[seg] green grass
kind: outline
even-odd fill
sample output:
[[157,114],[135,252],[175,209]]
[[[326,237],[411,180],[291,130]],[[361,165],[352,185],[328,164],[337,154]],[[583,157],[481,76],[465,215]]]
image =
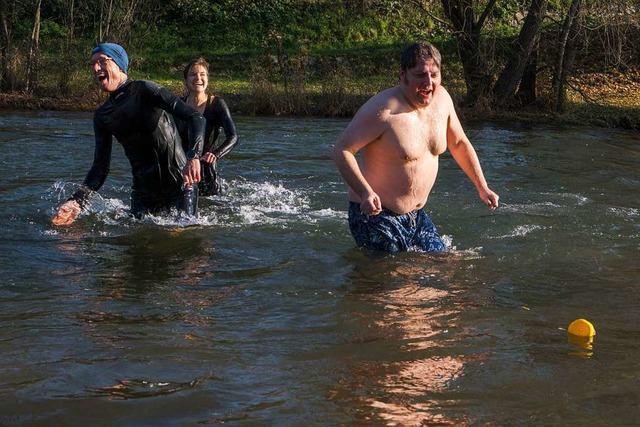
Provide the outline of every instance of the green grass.
[[[285,51],[289,85],[285,91],[280,67],[274,63],[269,71],[264,65],[265,56],[263,50],[247,50],[230,53],[223,50],[216,50],[205,56],[211,65],[210,90],[225,98],[235,114],[306,114],[351,116],[366,99],[382,89],[396,84],[400,51],[408,44],[397,41],[380,44],[364,42],[356,46],[303,48]],[[544,98],[537,107],[504,112],[481,109],[461,111],[462,116],[488,118],[506,116],[512,119],[592,123],[601,126],[637,127],[640,122],[640,103],[636,94],[640,92],[640,74],[628,72],[609,75],[601,73],[597,75],[605,84],[593,85],[594,74],[575,74],[583,91],[601,89],[611,93],[590,95],[601,105],[594,105],[572,93],[566,112],[562,114],[553,113],[544,104]],[[26,108],[67,108],[92,110],[105,98],[97,94],[90,70],[87,66],[86,52],[81,55],[70,52],[62,62],[67,67],[61,67],[61,55],[54,50],[42,54],[40,85],[33,98],[23,97],[21,102],[30,103]],[[179,95],[184,95],[182,71],[185,64],[197,54],[194,50],[165,48],[155,50],[131,51],[130,78],[154,80]],[[453,40],[436,42],[443,55],[443,84],[457,101],[461,101],[465,93],[465,83]],[[543,99],[548,82],[540,76],[540,91]],[[299,68],[299,63],[314,64],[308,67]],[[44,97],[53,99],[45,102]]]

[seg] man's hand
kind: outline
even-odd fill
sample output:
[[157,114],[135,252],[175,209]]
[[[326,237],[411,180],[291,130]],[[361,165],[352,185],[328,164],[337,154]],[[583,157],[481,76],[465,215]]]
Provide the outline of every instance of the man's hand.
[[56,214],[51,220],[53,224],[57,226],[68,225],[72,224],[76,219],[81,212],[81,208],[77,201],[73,200],[70,200],[61,205]]
[[200,159],[193,159],[188,161],[183,170],[183,181],[185,185],[191,185],[200,181],[201,177]]
[[382,210],[382,206],[381,201],[379,197],[376,193],[370,193],[361,198],[361,203],[360,207],[362,212],[366,215],[372,216],[373,215],[378,215]]
[[489,189],[487,189],[487,190],[481,193],[480,192],[480,197],[485,204],[492,210],[493,210],[497,209],[499,205],[498,200],[499,202],[499,196],[495,193]]

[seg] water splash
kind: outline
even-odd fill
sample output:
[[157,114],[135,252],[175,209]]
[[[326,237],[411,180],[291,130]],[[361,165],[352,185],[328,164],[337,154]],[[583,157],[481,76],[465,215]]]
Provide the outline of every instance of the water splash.
[[493,237],[489,236],[489,238],[494,239],[501,239],[517,237],[522,237],[527,235],[535,231],[547,228],[542,226],[536,225],[517,225],[509,234],[498,236]]
[[608,211],[614,215],[621,218],[626,219],[636,219],[640,214],[640,209],[633,208],[629,207],[618,207],[612,206],[608,207]]
[[61,181],[55,181],[50,188],[50,195],[57,199],[57,203],[61,203],[68,198],[67,191],[67,187],[68,183]]
[[[253,182],[240,179],[222,183],[225,190],[221,195],[200,198],[198,216],[191,216],[175,211],[162,215],[147,215],[140,221],[164,227],[221,226],[234,227],[248,225],[279,225],[284,226],[299,222],[315,223],[319,220],[332,219],[343,219],[347,216],[344,212],[326,208],[312,209],[310,201],[314,192],[306,189],[293,189],[280,182]],[[99,192],[95,195],[81,216],[93,215],[100,221],[107,225],[120,226],[128,226],[135,222],[131,217],[128,203],[129,189],[122,187],[106,189],[110,192],[122,197],[107,197]],[[60,204],[67,199],[75,184],[58,181],[51,188],[51,192]]]

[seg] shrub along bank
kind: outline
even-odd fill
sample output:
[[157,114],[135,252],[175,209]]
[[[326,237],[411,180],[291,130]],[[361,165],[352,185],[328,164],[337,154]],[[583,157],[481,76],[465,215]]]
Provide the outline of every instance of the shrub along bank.
[[[393,45],[311,53],[303,48],[291,53],[265,51],[217,55],[206,57],[211,64],[210,89],[226,100],[234,114],[247,115],[280,115],[344,117],[351,117],[363,102],[378,91],[397,83],[399,53],[405,45]],[[567,108],[563,113],[553,112],[550,107],[550,100],[542,85],[535,103],[527,107],[497,110],[487,106],[464,107],[462,100],[466,91],[460,63],[454,54],[455,48],[445,45],[443,49],[443,85],[452,93],[462,119],[499,120],[503,119],[532,122],[572,123],[640,130],[640,71],[628,70],[624,73],[613,70],[599,73],[577,72],[572,79]],[[93,111],[106,97],[97,90],[85,58],[71,58],[65,67],[52,67],[32,95],[22,92],[0,93],[0,109],[19,109]],[[182,69],[186,60],[172,62],[165,57],[159,59],[150,52],[131,52],[130,78],[154,80],[179,94],[183,92]],[[43,60],[53,63],[61,59],[52,56]]]

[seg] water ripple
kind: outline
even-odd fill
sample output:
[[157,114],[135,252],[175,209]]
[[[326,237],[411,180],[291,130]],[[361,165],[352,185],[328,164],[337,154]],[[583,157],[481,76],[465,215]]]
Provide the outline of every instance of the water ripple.
[[89,387],[86,389],[91,395],[99,397],[107,397],[112,399],[121,400],[136,399],[162,396],[199,388],[205,382],[211,380],[219,380],[221,379],[213,375],[206,375],[187,382],[180,382],[164,381],[144,379],[131,379],[119,380],[117,385],[101,387]]

